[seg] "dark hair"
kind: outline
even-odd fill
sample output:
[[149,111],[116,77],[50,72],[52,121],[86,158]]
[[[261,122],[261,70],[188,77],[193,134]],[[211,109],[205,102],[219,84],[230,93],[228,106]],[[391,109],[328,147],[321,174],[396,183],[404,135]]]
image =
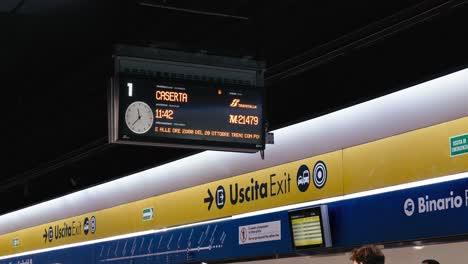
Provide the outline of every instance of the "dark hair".
[[352,250],[350,260],[365,264],[384,264],[385,262],[385,257],[381,250],[377,247],[374,245],[366,245],[359,248]]
[[439,262],[433,259],[425,259],[427,260],[423,260],[422,263],[423,264],[440,264]]

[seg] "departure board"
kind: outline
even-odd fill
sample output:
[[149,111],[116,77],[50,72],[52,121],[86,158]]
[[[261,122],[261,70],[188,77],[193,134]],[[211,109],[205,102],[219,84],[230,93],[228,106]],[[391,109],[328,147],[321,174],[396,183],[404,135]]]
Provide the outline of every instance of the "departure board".
[[258,87],[230,84],[220,84],[197,81],[179,81],[145,76],[129,75],[120,75],[117,81],[119,89],[114,89],[114,93],[119,95],[114,100],[114,109],[118,109],[115,139],[116,143],[152,145],[235,151],[254,152],[264,149],[263,89]]
[[323,217],[321,207],[314,207],[301,210],[293,211],[289,212],[289,218],[293,243],[294,248],[299,249],[305,248],[322,247],[326,246],[330,243],[329,240],[330,239],[328,222],[324,223],[329,217]]

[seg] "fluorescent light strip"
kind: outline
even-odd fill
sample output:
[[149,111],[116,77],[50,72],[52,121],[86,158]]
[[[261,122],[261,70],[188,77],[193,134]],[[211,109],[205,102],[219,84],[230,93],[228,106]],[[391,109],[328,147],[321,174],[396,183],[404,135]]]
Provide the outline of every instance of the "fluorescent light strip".
[[229,220],[255,216],[276,212],[290,210],[305,207],[312,206],[345,200],[375,195],[390,192],[424,186],[451,181],[468,178],[468,172],[461,173],[408,183],[361,192],[335,197],[285,206],[251,212],[218,219],[194,223],[161,229],[138,232],[89,241],[71,244],[50,248],[31,251],[0,257],[0,260],[28,255],[36,254],[56,250],[93,244],[127,238],[175,230],[178,229],[202,225]]

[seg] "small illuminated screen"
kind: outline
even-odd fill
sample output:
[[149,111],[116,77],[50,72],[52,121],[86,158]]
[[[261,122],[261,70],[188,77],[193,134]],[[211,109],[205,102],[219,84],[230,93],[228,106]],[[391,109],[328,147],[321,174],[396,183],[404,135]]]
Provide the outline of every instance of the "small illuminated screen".
[[141,76],[125,76],[120,76],[120,86],[119,105],[120,121],[119,138],[123,140],[153,143],[170,143],[186,145],[233,147],[257,150],[264,148],[263,101],[263,92],[258,87],[197,82],[193,81],[170,81]]
[[315,208],[311,208],[304,210],[295,211],[289,212],[289,216],[290,224],[292,230],[292,234],[293,242],[295,248],[321,247],[324,246],[323,227],[322,228],[321,218],[320,207]]

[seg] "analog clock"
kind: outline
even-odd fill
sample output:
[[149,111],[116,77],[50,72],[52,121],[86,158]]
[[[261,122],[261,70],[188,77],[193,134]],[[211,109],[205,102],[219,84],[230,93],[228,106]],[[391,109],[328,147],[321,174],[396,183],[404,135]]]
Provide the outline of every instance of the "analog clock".
[[141,101],[137,101],[130,104],[127,109],[125,113],[125,121],[129,129],[133,132],[137,134],[143,134],[150,130],[153,124],[153,113],[149,105]]

